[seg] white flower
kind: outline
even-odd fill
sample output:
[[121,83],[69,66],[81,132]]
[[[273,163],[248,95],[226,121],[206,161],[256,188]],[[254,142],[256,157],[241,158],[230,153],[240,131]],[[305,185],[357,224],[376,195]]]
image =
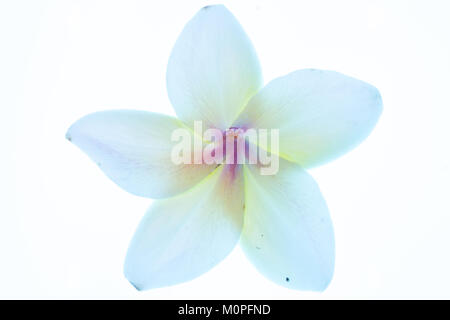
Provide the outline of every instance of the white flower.
[[[178,119],[155,113],[127,110],[99,112],[84,117],[72,125],[66,137],[88,154],[113,181],[130,193],[159,200],[154,201],[139,226],[128,250],[125,265],[125,276],[138,289],[156,288],[189,280],[209,270],[226,257],[239,241],[247,256],[262,274],[277,283],[290,288],[305,290],[324,290],[332,279],[335,253],[333,229],[326,204],[317,185],[305,169],[328,161],[348,151],[368,136],[381,114],[382,104],[379,92],[371,85],[332,71],[298,70],[270,82],[263,87],[260,67],[255,50],[238,22],[223,5],[203,7],[186,26],[175,44],[167,69],[167,90]],[[257,165],[238,165],[176,164],[171,161],[171,134],[175,129],[191,127],[199,119],[209,128],[217,128],[225,132],[231,128],[254,128],[279,129],[279,146],[280,168],[276,175],[261,175]]]

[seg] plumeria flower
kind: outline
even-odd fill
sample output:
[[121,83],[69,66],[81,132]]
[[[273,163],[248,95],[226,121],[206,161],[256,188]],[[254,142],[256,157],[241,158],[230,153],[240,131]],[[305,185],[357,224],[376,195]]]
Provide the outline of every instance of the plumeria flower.
[[[190,280],[210,270],[228,255],[238,242],[249,259],[262,274],[276,283],[292,289],[323,291],[331,281],[334,270],[335,249],[333,228],[328,209],[317,184],[305,169],[328,162],[353,148],[369,135],[382,112],[382,102],[378,89],[366,83],[336,72],[307,69],[294,71],[263,86],[260,64],[252,44],[234,16],[222,4],[202,8],[185,27],[175,44],[167,66],[167,91],[178,118],[144,111],[123,110],[105,111],[88,115],[75,122],[67,132],[67,138],[88,154],[111,180],[131,194],[155,199],[139,225],[128,249],[124,269],[125,277],[139,290],[166,286]],[[202,121],[205,127],[219,129],[226,135],[238,136],[248,128],[278,129],[279,135],[279,171],[272,175],[262,175],[259,170],[260,164],[175,164],[171,159],[172,133],[179,128],[192,129],[195,121]],[[275,151],[266,146],[267,152]]]

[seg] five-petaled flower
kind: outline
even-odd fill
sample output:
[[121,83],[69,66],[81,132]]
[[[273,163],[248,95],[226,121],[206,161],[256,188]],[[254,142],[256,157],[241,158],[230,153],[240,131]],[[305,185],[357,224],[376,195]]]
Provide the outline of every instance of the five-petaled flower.
[[[167,91],[178,118],[143,111],[121,110],[100,112],[88,115],[74,123],[67,132],[67,138],[87,153],[114,182],[132,194],[155,199],[139,226],[131,242],[126,258],[124,270],[126,278],[139,290],[171,285],[192,279],[211,269],[228,255],[238,242],[249,259],[262,274],[273,281],[289,288],[305,290],[324,290],[332,279],[335,253],[333,229],[327,206],[316,183],[305,170],[333,159],[354,147],[369,135],[382,112],[382,101],[377,89],[366,83],[336,72],[307,69],[295,71],[272,81],[263,87],[260,66],[254,49],[239,23],[223,5],[203,7],[185,27],[175,44],[167,66]],[[192,128],[194,121],[200,121],[206,126],[235,134],[249,128],[279,129],[279,171],[274,175],[260,175],[259,164],[176,164],[171,161],[171,133],[178,128]]]

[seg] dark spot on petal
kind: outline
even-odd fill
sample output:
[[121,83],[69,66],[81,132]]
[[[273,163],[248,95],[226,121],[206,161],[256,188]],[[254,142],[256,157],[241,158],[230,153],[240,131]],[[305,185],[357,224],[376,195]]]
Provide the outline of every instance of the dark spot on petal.
[[101,166],[101,162],[97,162],[97,165],[100,166]]
[[66,139],[71,142],[72,140],[71,136],[70,135],[66,135]]
[[243,206],[243,210],[245,210],[246,207],[244,202]]
[[206,5],[208,6],[205,6],[201,9],[206,10],[212,7],[211,5]]
[[261,234],[261,238],[265,237],[264,236],[264,234]]
[[262,249],[261,248],[257,246],[255,248],[258,250]]
[[290,281],[289,277],[287,277],[285,278],[286,282],[289,282]]

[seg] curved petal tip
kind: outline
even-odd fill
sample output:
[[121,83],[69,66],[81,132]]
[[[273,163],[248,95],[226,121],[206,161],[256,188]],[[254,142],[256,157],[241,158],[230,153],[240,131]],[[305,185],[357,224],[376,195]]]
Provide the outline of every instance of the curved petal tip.
[[[138,291],[142,291],[144,289],[142,288],[141,288],[137,285],[131,281],[127,278],[128,282]],[[126,275],[125,276],[126,278]]]

